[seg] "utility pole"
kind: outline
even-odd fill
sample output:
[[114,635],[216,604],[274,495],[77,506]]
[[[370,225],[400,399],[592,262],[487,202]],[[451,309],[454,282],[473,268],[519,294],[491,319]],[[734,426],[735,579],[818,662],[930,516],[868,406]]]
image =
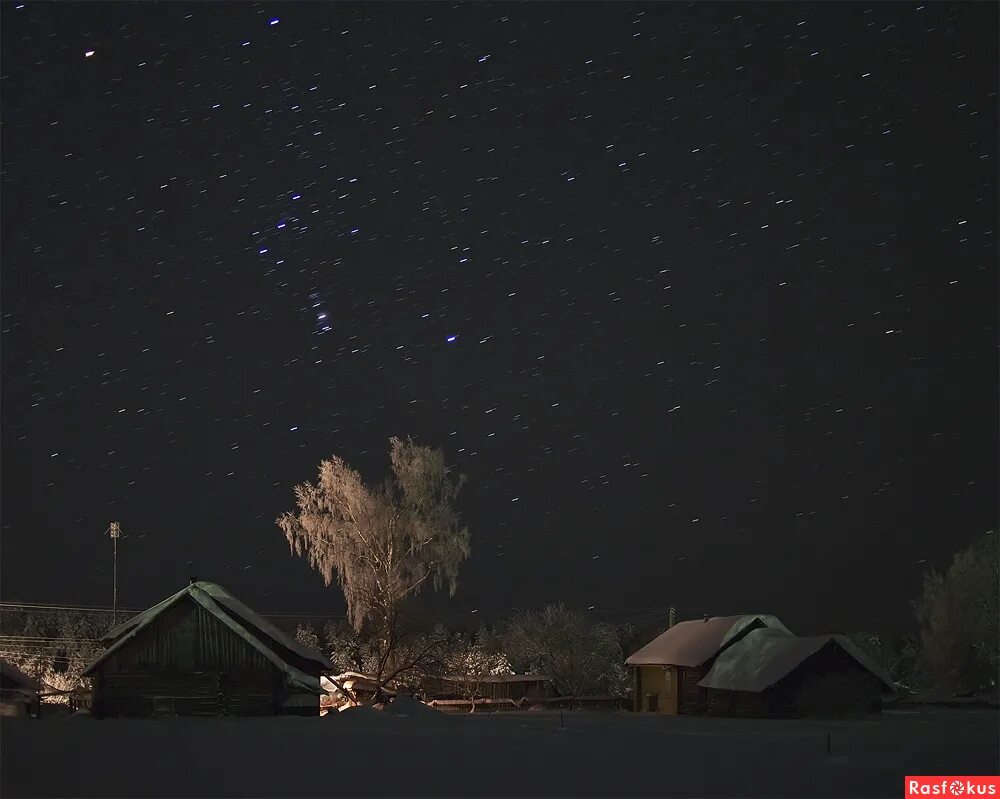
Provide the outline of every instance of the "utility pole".
[[113,622],[112,627],[117,626],[117,553],[118,539],[124,537],[119,522],[112,521],[106,533],[113,540]]

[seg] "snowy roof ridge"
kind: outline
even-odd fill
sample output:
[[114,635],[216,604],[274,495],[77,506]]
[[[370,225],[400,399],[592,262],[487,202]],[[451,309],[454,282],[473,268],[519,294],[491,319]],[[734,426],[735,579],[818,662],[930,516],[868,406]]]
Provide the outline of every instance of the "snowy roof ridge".
[[186,596],[190,598],[248,643],[287,676],[291,683],[317,694],[322,692],[318,678],[306,674],[290,664],[278,654],[254,631],[248,630],[246,625],[257,628],[283,646],[305,658],[326,667],[333,667],[327,658],[298,644],[237,600],[223,588],[213,583],[195,582],[109,632],[102,640],[113,642],[100,657],[84,670],[83,676],[89,676],[114,653],[148,627],[164,612]]
[[780,631],[765,627],[751,631],[741,640],[720,654],[706,676],[698,683],[699,687],[735,691],[762,692],[779,682],[803,662],[829,644],[834,643],[880,680],[891,692],[896,690],[891,677],[877,664],[845,636],[832,634],[802,637],[784,635]]
[[756,623],[764,627],[780,631],[789,636],[793,635],[776,616],[765,614],[745,614],[739,615],[706,618],[679,622],[629,656],[625,662],[629,665],[668,665],[688,667],[701,666],[728,646],[741,634]]
[[215,583],[201,581],[193,585],[199,589],[204,591],[227,610],[233,613],[243,621],[248,622],[273,640],[304,659],[314,662],[326,669],[334,670],[332,662],[323,654],[300,643],[254,611],[221,586]]
[[221,585],[206,581],[195,581],[174,594],[111,630],[102,637],[102,641],[110,642],[118,638],[136,626],[145,626],[150,618],[154,618],[170,607],[183,596],[191,594],[196,590],[204,592],[230,614],[243,624],[248,624],[298,656],[316,663],[325,669],[334,669],[333,665],[325,655],[301,644],[247,606]]

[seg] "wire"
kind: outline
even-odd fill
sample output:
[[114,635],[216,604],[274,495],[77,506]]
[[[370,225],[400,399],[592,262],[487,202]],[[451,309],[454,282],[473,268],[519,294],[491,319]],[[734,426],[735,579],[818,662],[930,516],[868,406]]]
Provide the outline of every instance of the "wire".
[[[114,612],[114,608],[110,607],[79,605],[56,605],[40,603],[22,603],[0,602],[0,611],[8,609],[15,610],[39,610],[62,611],[105,612],[110,614]],[[126,608],[117,608],[118,613],[139,613],[143,610]]]
[[[62,605],[55,605],[39,603],[20,603],[0,602],[0,612],[5,610],[20,611],[70,611],[114,614],[114,608],[109,606]],[[263,618],[314,618],[336,620],[344,620],[347,616],[333,616],[325,614],[295,613],[257,613]],[[124,608],[120,607],[116,610],[119,615],[129,614],[136,615],[143,613],[145,609]]]

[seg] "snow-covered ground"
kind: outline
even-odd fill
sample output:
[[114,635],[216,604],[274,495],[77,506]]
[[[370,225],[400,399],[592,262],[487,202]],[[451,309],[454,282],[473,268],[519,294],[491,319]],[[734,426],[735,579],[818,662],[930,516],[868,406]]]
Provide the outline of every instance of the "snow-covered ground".
[[852,721],[777,721],[648,716],[624,713],[574,712],[559,712],[448,716],[432,712],[384,713],[361,708],[321,718],[110,720],[70,717],[35,720],[3,720],[0,732],[0,797],[89,797],[502,796],[899,797],[905,774],[997,774],[1000,739],[997,711],[908,710]]

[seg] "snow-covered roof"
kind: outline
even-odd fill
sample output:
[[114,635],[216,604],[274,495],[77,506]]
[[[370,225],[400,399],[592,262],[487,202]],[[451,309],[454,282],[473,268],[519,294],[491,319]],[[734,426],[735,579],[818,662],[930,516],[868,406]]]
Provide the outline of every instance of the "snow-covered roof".
[[781,630],[791,635],[785,626],[774,616],[762,614],[745,614],[679,622],[630,656],[626,662],[630,665],[669,665],[689,667],[700,666],[716,655],[745,630],[756,623],[767,627]]
[[111,646],[82,673],[87,677],[109,657],[151,624],[164,612],[187,596],[249,644],[286,675],[290,684],[318,694],[323,692],[318,679],[306,674],[285,661],[262,637],[260,633],[304,659],[315,663],[326,669],[333,670],[333,664],[320,653],[303,646],[257,614],[222,587],[213,583],[200,581],[193,582],[182,590],[111,630],[102,640]]
[[328,658],[316,650],[302,644],[256,613],[221,586],[210,582],[199,582],[194,584],[206,592],[229,611],[242,619],[247,621],[275,641],[305,659],[316,663],[324,669],[333,670],[334,665]]
[[697,684],[701,687],[735,691],[761,692],[776,684],[808,658],[830,643],[838,646],[874,675],[890,690],[895,690],[895,686],[887,673],[844,635],[796,637],[783,630],[771,628],[754,629],[742,639],[721,653],[706,676]]

